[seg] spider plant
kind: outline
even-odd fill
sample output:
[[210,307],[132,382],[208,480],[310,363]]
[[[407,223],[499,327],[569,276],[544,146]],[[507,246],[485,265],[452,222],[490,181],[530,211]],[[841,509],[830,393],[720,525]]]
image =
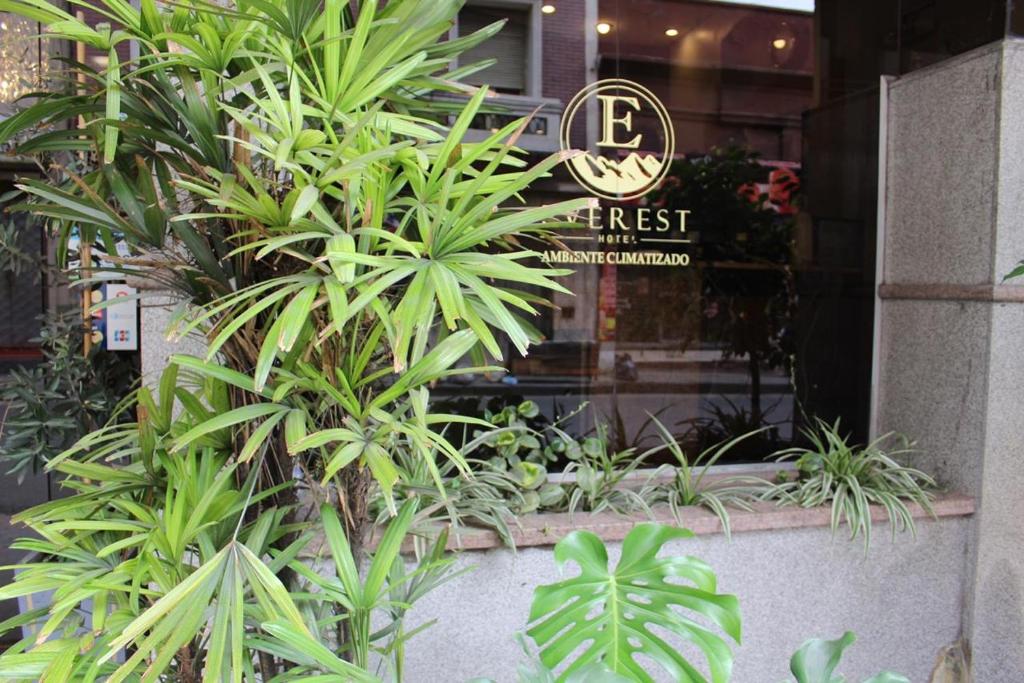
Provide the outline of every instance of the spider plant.
[[[872,526],[871,505],[881,505],[887,513],[893,538],[901,531],[907,530],[916,535],[914,518],[907,503],[915,503],[934,516],[931,505],[936,482],[922,471],[901,464],[897,459],[912,452],[912,444],[904,437],[889,433],[864,446],[850,444],[850,436],[841,434],[838,419],[833,425],[817,418],[815,428],[802,430],[810,446],[786,449],[775,454],[776,461],[795,461],[798,476],[772,485],[763,496],[780,504],[807,507],[831,505],[831,529],[834,536],[843,521],[849,526],[851,540],[862,534],[866,551],[870,543]],[[895,448],[884,448],[894,442]]]
[[[478,437],[463,447],[462,452],[472,470],[471,476],[460,473],[452,463],[440,458],[437,466],[442,482],[440,488],[422,459],[405,450],[399,450],[394,453],[395,463],[400,473],[399,482],[396,487],[396,496],[419,499],[420,504],[417,527],[426,532],[440,523],[450,528],[457,543],[462,531],[467,525],[493,529],[508,546],[515,547],[510,523],[525,504],[522,487],[509,473],[490,467],[488,463],[469,457],[487,437]],[[391,516],[381,492],[377,489],[371,502],[379,524]]]
[[756,436],[766,428],[752,431],[707,449],[692,457],[687,455],[677,440],[664,424],[652,415],[651,420],[662,443],[645,452],[644,459],[659,452],[669,451],[676,462],[658,467],[650,476],[640,491],[640,496],[651,505],[662,503],[668,504],[677,522],[683,524],[683,507],[692,506],[704,507],[714,513],[719,519],[726,538],[732,538],[728,506],[751,510],[750,502],[756,499],[769,482],[757,477],[736,475],[707,479],[710,469],[735,446],[746,439]]
[[653,514],[646,500],[626,483],[643,463],[646,455],[638,455],[635,448],[612,452],[608,444],[608,430],[606,425],[598,423],[596,436],[584,440],[578,459],[571,461],[564,471],[565,475],[574,475],[566,485],[568,489],[567,509],[571,513],[581,510],[594,513],[608,511],[620,514],[643,512],[649,516]]

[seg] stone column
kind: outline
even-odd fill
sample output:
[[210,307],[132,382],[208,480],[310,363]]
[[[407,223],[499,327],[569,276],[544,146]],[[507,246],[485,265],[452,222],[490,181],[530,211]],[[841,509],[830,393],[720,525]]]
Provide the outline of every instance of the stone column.
[[889,82],[885,140],[884,214],[881,263],[877,431],[899,431],[916,439],[921,452],[915,464],[938,474],[943,484],[976,497],[976,510],[967,556],[945,558],[952,567],[967,561],[967,582],[963,589],[963,636],[972,652],[975,683],[1024,681],[1024,334],[1024,285],[1002,283],[1003,278],[1024,255],[1024,40],[1004,40]]
[[181,340],[169,341],[167,331],[173,320],[179,301],[169,292],[151,291],[141,300],[140,309],[141,371],[143,384],[152,388],[158,384],[161,374],[168,364],[170,356],[174,354],[185,354],[206,358],[206,340],[200,335],[190,335]]

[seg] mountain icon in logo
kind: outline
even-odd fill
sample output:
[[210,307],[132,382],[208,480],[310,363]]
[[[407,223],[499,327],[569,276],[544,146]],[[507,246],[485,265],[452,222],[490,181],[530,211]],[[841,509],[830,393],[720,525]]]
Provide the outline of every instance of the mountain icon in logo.
[[570,157],[566,166],[572,176],[593,194],[617,202],[639,198],[655,187],[666,174],[673,159],[675,144],[675,135],[671,118],[666,108],[650,90],[636,83],[620,79],[604,79],[589,84],[573,96],[566,108],[561,121],[559,142],[563,152],[584,149],[590,151]]
[[591,187],[609,195],[632,195],[649,188],[658,179],[663,167],[663,162],[652,154],[642,155],[633,151],[625,159],[617,160],[588,153],[572,158],[570,162],[578,175]]

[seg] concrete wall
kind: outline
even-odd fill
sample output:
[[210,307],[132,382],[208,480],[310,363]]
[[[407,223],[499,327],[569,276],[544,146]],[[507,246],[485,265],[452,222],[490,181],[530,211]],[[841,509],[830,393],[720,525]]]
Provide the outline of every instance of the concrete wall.
[[[789,656],[809,637],[838,637],[847,629],[857,633],[858,641],[847,653],[842,669],[850,681],[860,681],[884,668],[903,673],[916,683],[928,681],[939,649],[959,638],[965,568],[964,555],[970,518],[955,517],[920,521],[917,540],[903,534],[894,545],[880,524],[867,557],[861,543],[832,538],[826,528],[789,529],[735,534],[731,543],[718,533],[670,544],[662,554],[691,554],[708,562],[719,576],[719,590],[739,596],[743,618],[743,645],[735,650],[734,683],[762,683],[787,680]],[[551,548],[523,548],[515,553],[506,549],[462,553],[458,566],[476,566],[475,570],[436,590],[417,603],[412,613],[417,623],[436,618],[437,623],[408,643],[406,658],[408,683],[458,682],[482,675],[505,683],[516,680],[515,666],[525,658],[513,635],[525,628],[534,586],[559,579]],[[618,561],[621,543],[609,544],[613,563]]]
[[1020,522],[1024,515],[1024,468],[1022,464],[1024,385],[1024,286],[1000,284],[1024,251],[1024,42],[1009,39],[893,81],[889,91],[886,191],[881,316],[878,428],[915,435],[928,462],[921,462],[953,488],[974,496],[979,510],[970,525],[964,631],[973,649],[975,680],[980,683],[1024,680],[1024,556],[1019,552],[1024,538]]

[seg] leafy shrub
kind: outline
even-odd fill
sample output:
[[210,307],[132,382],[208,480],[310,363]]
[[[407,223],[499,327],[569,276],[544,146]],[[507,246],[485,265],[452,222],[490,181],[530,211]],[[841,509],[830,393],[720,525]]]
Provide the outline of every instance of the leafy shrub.
[[[424,533],[436,533],[439,525],[447,525],[458,543],[460,531],[469,526],[493,529],[507,546],[514,547],[511,527],[517,514],[527,511],[528,507],[523,488],[509,473],[494,468],[487,462],[471,457],[489,435],[472,440],[460,450],[474,473],[470,477],[458,470],[452,462],[445,459],[436,464],[441,483],[440,487],[424,460],[403,449],[396,449],[393,454],[399,477],[394,494],[401,499],[414,498],[420,501],[420,523],[416,527]],[[392,515],[379,489],[374,492],[371,506],[378,524],[383,523]]]
[[[495,431],[495,439],[489,439],[487,445],[495,451],[495,465],[500,467],[513,459],[544,465],[554,464],[560,461],[579,459],[581,441],[569,435],[562,426],[585,409],[588,403],[583,403],[570,412],[551,422],[541,421],[539,408],[535,402],[527,400],[514,405],[509,405],[496,412],[485,410],[483,417],[501,431]],[[484,432],[477,432],[474,436],[480,436]]]
[[[370,522],[367,494],[376,484],[394,515],[398,474],[390,452],[405,447],[433,467],[437,454],[468,473],[468,465],[440,432],[440,424],[479,422],[429,411],[429,386],[446,376],[495,371],[507,347],[524,354],[540,335],[529,321],[544,291],[566,291],[555,279],[569,271],[547,268],[525,244],[547,244],[552,228],[573,225],[573,214],[595,202],[587,197],[523,208],[522,192],[573,154],[557,152],[533,165],[516,142],[528,121],[519,118],[478,141],[467,134],[491,92],[459,82],[488,63],[455,63],[458,55],[496,34],[503,21],[450,40],[462,0],[345,0],[200,3],[179,7],[143,0],[137,5],[105,0],[97,10],[111,21],[93,28],[51,2],[11,0],[7,9],[43,24],[49,38],[79,41],[109,57],[101,73],[77,64],[84,85],[62,90],[62,83],[77,83],[72,72],[0,125],[0,143],[30,129],[36,133],[17,148],[27,156],[60,149],[65,156],[91,155],[100,162],[77,175],[18,181],[28,200],[18,207],[50,222],[65,260],[71,234],[97,249],[122,234],[129,254],[99,271],[131,271],[183,300],[171,337],[198,332],[209,340],[206,361],[193,359],[189,369],[212,378],[231,371],[230,407],[192,435],[231,426],[246,436],[237,454],[243,463],[266,451],[271,464],[260,468],[260,488],[287,481],[295,467],[339,488],[343,523],[354,538]],[[141,46],[138,59],[120,62],[118,48],[130,40]],[[82,115],[84,127],[63,130],[68,111]]]
[[[172,453],[173,440],[225,403],[226,387],[209,384],[193,394],[174,387],[175,370],[165,372],[160,401],[146,400],[152,409],[144,411],[138,423],[117,424],[96,430],[47,465],[63,475],[73,495],[31,508],[15,517],[39,537],[16,541],[13,548],[37,554],[0,593],[0,600],[53,590],[54,603],[5,622],[4,630],[35,623],[39,630],[0,654],[0,676],[6,680],[84,681],[109,676],[111,681],[124,680],[146,669],[162,671],[173,665],[178,672],[196,671],[203,662],[211,672],[233,672],[220,680],[239,678],[252,657],[242,652],[248,619],[288,621],[307,628],[267,557],[272,547],[300,529],[285,522],[286,510],[268,503],[260,514],[248,514],[249,506],[272,498],[277,490],[253,492],[254,472],[245,478],[222,445],[227,434],[217,433],[183,453]],[[307,537],[278,556],[283,559],[296,552]],[[128,647],[127,658],[114,662],[114,654]],[[175,402],[182,412],[174,418]],[[211,640],[203,636],[210,625]]]
[[[400,553],[403,541],[409,532],[418,501],[410,498],[402,507],[398,515],[386,525],[362,577],[353,550],[346,537],[336,511],[328,505],[321,506],[322,526],[327,552],[334,565],[335,576],[322,576],[301,561],[292,561],[290,566],[312,590],[308,593],[298,589],[292,593],[297,603],[308,605],[316,617],[315,623],[327,625],[326,629],[309,632],[286,622],[277,622],[267,629],[271,638],[256,642],[256,649],[272,655],[279,654],[282,642],[293,644],[287,659],[302,663],[288,671],[281,680],[305,680],[322,668],[341,673],[348,663],[340,656],[344,653],[361,672],[370,671],[370,653],[377,653],[391,663],[397,680],[401,680],[403,662],[402,653],[407,640],[422,628],[406,632],[405,618],[413,604],[421,597],[458,574],[450,570],[453,559],[445,556],[447,533],[440,533],[412,572],[407,571]],[[346,653],[335,652],[329,647],[330,639],[322,637],[336,621],[345,637],[336,639],[349,645]],[[386,616],[386,627],[378,630],[371,629],[374,614]],[[343,622],[336,619],[338,612],[345,615]]]
[[[36,631],[0,655],[0,678],[10,680],[86,681],[109,675],[109,680],[156,680],[140,673],[176,671],[182,681],[205,670],[205,680],[236,681],[255,678],[253,669],[282,676],[279,680],[306,680],[312,671],[329,671],[345,680],[376,681],[367,671],[370,652],[380,653],[400,672],[403,645],[416,632],[404,630],[405,615],[418,598],[455,575],[444,552],[448,535],[441,533],[410,572],[399,555],[418,501],[408,500],[386,528],[369,561],[365,579],[359,578],[350,544],[333,509],[322,507],[320,525],[290,520],[288,508],[274,504],[288,484],[260,491],[256,487],[256,468],[245,475],[232,456],[231,426],[205,432],[185,450],[176,453],[176,443],[227,406],[227,384],[209,379],[192,392],[177,386],[178,370],[173,364],[163,375],[157,393],[139,388],[137,402],[146,406],[138,422],[111,425],[90,434],[48,464],[63,475],[74,495],[37,506],[14,518],[28,525],[39,537],[17,541],[12,547],[37,554],[0,593],[0,600],[53,590],[54,603],[3,622],[4,631],[35,624]],[[309,567],[309,559],[328,558],[335,567],[335,577],[320,576]],[[389,620],[386,629],[370,631],[370,615],[380,612]],[[306,550],[318,530],[325,541],[317,552]],[[113,658],[122,649],[129,655],[120,662]]]
[[[33,665],[29,679],[92,680],[97,670],[117,680],[270,680],[300,667],[366,680],[347,659],[366,652],[360,604],[350,595],[321,603],[323,619],[299,610],[310,605],[288,592],[303,528],[292,480],[299,471],[315,497],[334,506],[352,557],[360,558],[374,490],[392,518],[405,515],[398,453],[416,459],[444,498],[440,463],[467,477],[471,466],[445,435],[452,424],[494,428],[486,422],[430,410],[429,388],[447,376],[496,371],[507,347],[523,353],[541,337],[528,319],[566,271],[546,267],[525,244],[542,245],[595,200],[582,198],[523,208],[523,191],[573,154],[559,152],[533,165],[516,143],[528,120],[515,120],[480,140],[467,134],[491,92],[459,82],[488,63],[456,63],[459,55],[497,33],[503,22],[452,39],[461,0],[274,0],[226,4],[100,1],[96,10],[110,21],[92,27],[57,4],[36,0],[9,0],[4,8],[41,24],[49,39],[78,41],[108,57],[101,71],[77,63],[0,126],[0,144],[29,132],[17,152],[35,156],[55,150],[51,178],[18,180],[27,201],[15,207],[49,221],[65,264],[72,235],[97,249],[123,235],[128,254],[88,275],[127,269],[183,300],[171,336],[197,332],[209,340],[207,358],[174,356],[175,369],[162,378],[157,396],[143,388],[130,401],[139,422],[96,430],[49,464],[62,472],[103,462],[102,469],[68,483],[88,488],[88,478],[109,486],[82,490],[96,505],[35,510],[25,521],[49,543],[35,582],[15,582],[19,595],[64,586],[49,612],[47,632],[76,634],[65,643],[25,642],[0,661],[0,677]],[[75,614],[86,600],[116,602],[118,621],[95,625],[89,640],[79,640]],[[183,503],[168,493],[169,472],[193,462],[207,471]],[[84,546],[62,555],[62,525]],[[137,58],[121,62],[118,49],[131,41],[139,47]],[[69,171],[71,157],[97,160],[79,173]],[[343,621],[335,643],[321,633]],[[122,647],[128,658],[116,666],[112,660]],[[81,117],[82,127],[66,127],[68,117]],[[389,601],[409,597],[397,586]],[[271,646],[256,653],[252,639]]]
[[593,451],[599,448],[596,437],[588,437],[578,440],[561,428],[563,424],[577,415],[586,407],[585,403],[551,423],[531,425],[530,421],[538,417],[539,409],[534,401],[524,401],[514,406],[507,406],[495,413],[485,411],[485,416],[496,428],[489,433],[477,432],[477,438],[483,437],[488,450],[494,454],[487,458],[486,452],[480,456],[488,459],[483,469],[505,473],[522,488],[522,502],[516,509],[521,514],[543,509],[549,510],[562,508],[566,499],[565,488],[548,480],[548,467],[559,462],[574,462],[580,460],[587,449]]
[[117,417],[116,408],[128,395],[137,373],[129,357],[93,347],[88,357],[82,354],[83,325],[78,314],[51,314],[44,317],[39,340],[43,359],[33,367],[13,369],[0,385],[0,400],[7,403],[6,414],[0,425],[0,462],[18,476],[19,483],[28,475],[39,472],[47,463],[82,437]]

